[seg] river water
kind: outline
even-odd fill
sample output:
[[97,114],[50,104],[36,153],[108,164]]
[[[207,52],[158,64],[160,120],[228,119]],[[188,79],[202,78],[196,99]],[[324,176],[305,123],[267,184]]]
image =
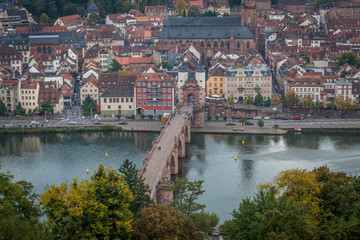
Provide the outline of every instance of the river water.
[[[205,193],[200,197],[199,202],[207,206],[206,210],[218,214],[221,222],[231,218],[231,211],[238,207],[241,199],[253,196],[259,183],[263,181],[269,181],[280,171],[292,168],[305,168],[310,170],[317,166],[327,165],[332,171],[344,171],[349,174],[360,175],[360,135],[330,135],[320,134],[273,136],[255,136],[192,134],[192,142],[186,145],[186,157],[179,160],[179,176],[188,178],[192,180],[204,180]],[[151,147],[151,143],[157,134],[149,133],[123,133],[116,132],[110,133],[44,134],[38,135],[0,135],[0,163],[2,171],[9,170],[15,176],[15,180],[25,180],[33,183],[35,192],[42,193],[47,185],[69,182],[75,176],[81,179],[87,178],[96,170],[99,163],[103,163],[106,167],[111,166],[117,169],[125,158],[134,162],[138,168],[142,168],[142,160]],[[85,174],[88,167],[90,174]],[[107,151],[108,157],[104,157]]]

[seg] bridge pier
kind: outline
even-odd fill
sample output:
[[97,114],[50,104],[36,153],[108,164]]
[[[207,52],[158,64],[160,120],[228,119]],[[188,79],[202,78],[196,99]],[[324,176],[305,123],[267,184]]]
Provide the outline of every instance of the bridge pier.
[[171,181],[163,180],[164,181],[160,181],[158,185],[156,187],[156,199],[154,199],[154,202],[157,204],[165,205],[169,205],[173,199],[173,191],[168,191],[167,189],[171,186],[173,185]]
[[178,174],[178,154],[176,149],[178,148],[175,148],[170,158],[170,164],[168,166],[168,174],[166,175],[171,176],[171,174]]

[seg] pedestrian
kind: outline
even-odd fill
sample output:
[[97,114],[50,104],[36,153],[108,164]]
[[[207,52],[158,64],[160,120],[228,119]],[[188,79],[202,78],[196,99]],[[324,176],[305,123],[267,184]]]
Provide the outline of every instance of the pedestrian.
[[174,140],[176,143],[176,138],[177,138],[175,135]]

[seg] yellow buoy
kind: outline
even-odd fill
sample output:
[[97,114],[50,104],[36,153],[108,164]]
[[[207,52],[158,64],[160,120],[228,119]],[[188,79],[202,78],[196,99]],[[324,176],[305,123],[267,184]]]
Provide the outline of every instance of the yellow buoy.
[[88,174],[89,173],[89,169],[87,167],[86,173]]
[[108,157],[108,153],[106,151],[105,155],[106,159]]
[[242,140],[242,144],[244,144],[244,140]]
[[235,156],[234,158],[235,162],[237,160],[237,156]]

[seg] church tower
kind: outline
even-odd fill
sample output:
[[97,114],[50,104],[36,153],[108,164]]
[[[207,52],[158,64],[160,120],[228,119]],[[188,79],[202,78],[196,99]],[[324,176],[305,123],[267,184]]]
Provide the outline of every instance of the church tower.
[[241,4],[241,17],[242,25],[247,25],[256,38],[257,35],[257,18],[256,1],[254,0],[243,0]]

